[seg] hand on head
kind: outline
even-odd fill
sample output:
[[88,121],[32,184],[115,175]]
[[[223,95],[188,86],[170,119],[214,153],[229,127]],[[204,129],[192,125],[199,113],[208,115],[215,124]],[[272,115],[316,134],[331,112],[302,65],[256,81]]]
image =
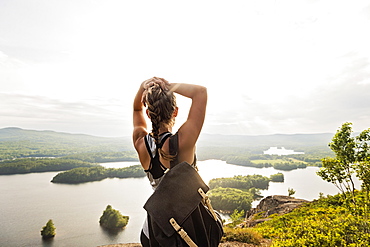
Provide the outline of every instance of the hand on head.
[[152,77],[152,78],[145,80],[142,84],[144,91],[143,93],[141,102],[145,105],[145,98],[147,94],[151,87],[155,86],[159,86],[163,91],[165,91],[169,90],[169,85],[170,85],[168,81],[162,78],[156,77]]
[[147,90],[151,87],[156,85],[160,86],[162,90],[168,90],[169,82],[166,80],[162,78],[157,77],[153,77],[143,82],[143,87],[146,91]]

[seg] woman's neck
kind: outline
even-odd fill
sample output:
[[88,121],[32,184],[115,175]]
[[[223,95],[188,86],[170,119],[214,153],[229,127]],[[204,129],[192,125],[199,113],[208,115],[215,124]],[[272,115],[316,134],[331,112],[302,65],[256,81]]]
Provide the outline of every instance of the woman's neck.
[[168,126],[162,126],[164,127],[160,127],[159,130],[159,134],[161,134],[167,132],[172,132],[172,127]]

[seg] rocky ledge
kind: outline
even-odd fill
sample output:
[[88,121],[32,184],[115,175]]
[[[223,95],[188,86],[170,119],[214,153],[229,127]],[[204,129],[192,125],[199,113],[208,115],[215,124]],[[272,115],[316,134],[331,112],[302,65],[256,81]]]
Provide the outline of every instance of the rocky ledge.
[[269,216],[274,214],[281,215],[288,213],[299,206],[303,203],[310,202],[303,199],[297,199],[293,197],[288,196],[276,195],[272,195],[274,196],[269,196],[265,198],[259,203],[257,207],[250,210],[246,213],[246,220],[239,227],[252,227],[256,225],[265,221],[270,220]]

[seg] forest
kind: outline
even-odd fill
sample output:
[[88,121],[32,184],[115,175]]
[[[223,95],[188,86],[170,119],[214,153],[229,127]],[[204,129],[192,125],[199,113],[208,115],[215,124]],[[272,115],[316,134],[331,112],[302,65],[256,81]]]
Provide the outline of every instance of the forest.
[[209,192],[209,196],[212,202],[212,206],[217,210],[227,213],[231,214],[235,210],[242,211],[246,212],[251,209],[252,202],[260,198],[260,190],[264,190],[268,189],[269,183],[271,181],[275,181],[280,182],[284,180],[284,177],[282,173],[270,175],[270,178],[260,175],[253,175],[241,176],[241,175],[228,178],[221,178],[211,179],[209,182],[209,186],[211,190]]
[[144,177],[145,173],[140,165],[133,166],[122,168],[105,168],[101,166],[89,167],[82,167],[71,169],[71,170],[59,173],[53,178],[51,182],[56,183],[75,184],[95,181],[99,181],[108,178],[133,178]]
[[0,162],[0,175],[20,174],[36,172],[61,171],[68,170],[79,167],[91,167],[96,166],[96,164],[88,162],[75,159],[51,158],[18,158],[20,159],[7,160]]

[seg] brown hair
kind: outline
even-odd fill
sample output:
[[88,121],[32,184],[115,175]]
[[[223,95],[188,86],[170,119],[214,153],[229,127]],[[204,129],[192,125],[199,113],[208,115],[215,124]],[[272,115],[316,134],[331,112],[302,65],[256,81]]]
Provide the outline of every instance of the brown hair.
[[[148,88],[145,96],[144,97],[144,103],[147,105],[148,113],[152,123],[152,131],[151,135],[154,139],[157,147],[160,141],[159,132],[160,127],[165,126],[174,126],[174,121],[173,114],[177,106],[176,103],[176,98],[173,92],[169,90],[163,88],[158,84],[155,83],[154,85]],[[174,158],[172,155],[166,154],[160,147],[158,150],[160,155],[167,160],[171,160]]]

